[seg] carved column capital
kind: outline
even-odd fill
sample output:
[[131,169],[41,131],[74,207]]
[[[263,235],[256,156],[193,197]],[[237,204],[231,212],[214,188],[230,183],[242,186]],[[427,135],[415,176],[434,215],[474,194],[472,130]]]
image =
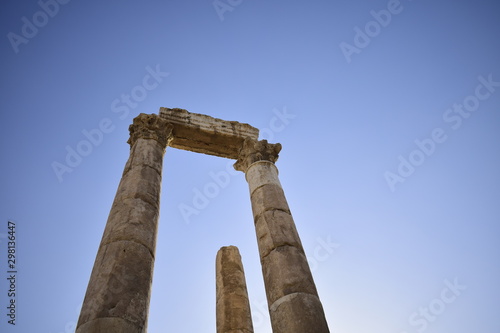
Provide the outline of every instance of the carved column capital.
[[281,143],[272,144],[267,142],[267,140],[262,140],[258,141],[250,138],[246,138],[240,151],[239,156],[235,164],[234,163],[234,168],[239,171],[246,172],[249,166],[255,162],[260,161],[268,161],[274,163],[278,160],[279,154],[282,148]]
[[164,147],[166,147],[172,138],[173,125],[164,119],[159,116],[155,114],[147,114],[141,113],[133,120],[133,124],[129,126],[130,137],[128,141],[131,147],[132,147],[139,138],[156,140],[159,143]]

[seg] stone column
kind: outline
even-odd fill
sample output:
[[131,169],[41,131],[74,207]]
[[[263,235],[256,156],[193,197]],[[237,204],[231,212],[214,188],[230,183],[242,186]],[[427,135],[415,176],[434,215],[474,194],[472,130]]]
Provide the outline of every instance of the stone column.
[[278,178],[278,171],[274,163],[277,159],[281,148],[280,144],[269,144],[266,140],[258,141],[246,138],[234,169],[245,172],[250,191],[252,207],[265,286],[273,333],[302,333],[306,332],[327,333],[329,330],[324,313],[306,257],[281,185]]
[[218,251],[216,259],[216,315],[217,333],[254,333],[251,317],[251,313],[243,267],[240,254],[237,247],[233,246],[223,247]]
[[107,222],[97,254],[77,326],[76,333],[105,332],[138,333],[147,331],[147,321],[156,244],[163,158],[173,127],[165,120],[156,115],[139,114],[130,126],[130,156],[126,164]]

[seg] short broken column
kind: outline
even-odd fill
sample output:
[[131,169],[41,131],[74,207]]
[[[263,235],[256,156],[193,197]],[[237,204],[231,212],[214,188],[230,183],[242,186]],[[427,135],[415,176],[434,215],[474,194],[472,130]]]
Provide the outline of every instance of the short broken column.
[[223,247],[218,251],[216,259],[216,317],[217,333],[254,333],[251,317],[251,313],[244,272],[240,254],[237,247],[232,246]]
[[328,333],[329,330],[324,313],[306,257],[281,185],[278,176],[278,171],[274,163],[277,159],[281,148],[281,144],[270,144],[265,140],[259,141],[251,139],[246,139],[240,152],[240,156],[235,164],[235,169],[244,172],[250,189],[251,201],[268,303],[273,333],[302,333],[306,332],[323,333]]
[[126,164],[106,225],[93,268],[77,326],[76,333],[116,332],[125,333],[138,333],[147,331],[147,321],[150,298],[159,214],[159,206],[163,157],[173,128],[168,123],[157,115],[140,114],[130,127],[130,156]]

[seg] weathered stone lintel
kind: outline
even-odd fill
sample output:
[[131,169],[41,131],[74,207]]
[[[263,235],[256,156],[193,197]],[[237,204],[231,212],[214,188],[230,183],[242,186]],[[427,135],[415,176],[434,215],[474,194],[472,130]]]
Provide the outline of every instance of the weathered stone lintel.
[[241,148],[246,138],[257,140],[259,135],[259,130],[247,124],[233,121],[227,121],[201,114],[191,113],[186,110],[177,108],[167,108],[161,107],[158,115],[174,126],[172,141],[169,142],[169,146],[175,148],[200,153],[233,159],[237,159]]

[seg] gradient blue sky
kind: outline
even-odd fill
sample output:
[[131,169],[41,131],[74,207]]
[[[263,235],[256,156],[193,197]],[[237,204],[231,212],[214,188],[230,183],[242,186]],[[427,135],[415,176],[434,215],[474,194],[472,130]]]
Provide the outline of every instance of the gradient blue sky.
[[[280,177],[311,265],[332,333],[499,332],[498,310],[500,306],[500,204],[500,130],[500,5],[494,0],[462,1],[401,0],[396,1],[236,1],[220,0],[231,9],[218,13],[211,1],[68,1],[50,16],[39,13],[42,7],[34,1],[3,1],[0,14],[2,67],[0,110],[1,185],[0,190],[0,332],[73,333],[107,216],[128,155],[128,126],[139,113],[156,113],[160,107],[178,107],[228,120],[245,122],[264,130],[261,136],[284,145],[278,163]],[[228,160],[168,148],[164,161],[161,214],[148,332],[215,332],[215,255],[220,246],[237,245],[243,257],[256,333],[271,333],[247,186],[242,173],[227,172]],[[17,326],[7,325],[6,235],[8,219],[17,222],[18,268]],[[179,207],[193,206],[194,194],[211,186],[213,174],[228,175],[215,194],[190,217],[184,218]],[[67,150],[81,148],[88,154],[58,178],[53,168],[54,162],[66,164]],[[105,123],[109,124],[101,139],[88,147],[85,134]],[[30,29],[22,26],[38,19],[38,32]],[[157,70],[157,82],[147,74]],[[136,96],[127,107],[126,95]]]

